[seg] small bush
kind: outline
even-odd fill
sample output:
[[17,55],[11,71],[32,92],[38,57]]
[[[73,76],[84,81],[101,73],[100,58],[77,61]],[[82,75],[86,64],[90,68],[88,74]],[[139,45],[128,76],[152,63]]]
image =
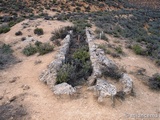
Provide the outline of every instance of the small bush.
[[85,50],[81,48],[79,49],[75,52],[73,54],[73,58],[76,59],[81,60],[83,62],[87,61],[88,59],[89,61],[90,55],[89,57],[89,52],[85,51]]
[[15,57],[12,55],[13,51],[11,48],[11,46],[6,44],[2,44],[1,46],[0,44],[0,70],[5,68],[9,65],[15,63],[16,61]]
[[53,36],[49,39],[52,41],[53,41],[57,39],[64,39],[68,33],[69,31],[75,29],[71,26],[66,26],[68,27],[62,27],[64,28],[56,29],[57,30],[53,31]]
[[143,51],[141,47],[137,44],[132,47],[132,48],[134,52],[138,55],[142,55],[143,53]]
[[118,81],[120,77],[121,79],[122,75],[122,74],[119,69],[115,66],[115,67],[102,68],[103,74],[104,76],[113,78],[117,80]]
[[42,55],[43,55],[48,53],[52,51],[53,51],[54,47],[48,43],[42,43],[44,44],[39,44],[38,48],[37,46],[37,50],[41,56]]
[[24,55],[29,56],[35,54],[37,51],[36,47],[34,47],[34,46],[30,44],[31,45],[26,46],[23,50],[24,51],[22,51]]
[[57,73],[57,79],[56,77],[57,84],[64,82],[68,82],[69,80],[74,78],[76,75],[75,74],[75,70],[76,68],[72,65],[68,64],[64,64]]
[[148,84],[151,89],[156,90],[160,90],[160,74],[156,73],[158,74],[154,74],[149,80],[149,83]]
[[35,44],[36,47],[39,47],[42,43],[43,42],[36,41]]
[[116,47],[115,49],[118,54],[123,54],[123,51],[121,47],[119,46],[120,47]]
[[37,28],[34,30],[34,34],[41,35],[45,34],[44,33],[42,28]]
[[9,54],[13,52],[13,50],[12,50],[10,45],[4,44],[0,47],[1,52],[4,54]]
[[160,60],[156,60],[156,65],[159,66],[160,66]]
[[21,33],[23,32],[19,31],[14,34],[17,36],[19,36],[23,34]]
[[105,54],[111,54],[111,51],[105,47],[107,46],[103,44],[102,44],[97,47],[103,50]]
[[0,35],[2,33],[6,33],[10,31],[10,28],[8,27],[0,27]]

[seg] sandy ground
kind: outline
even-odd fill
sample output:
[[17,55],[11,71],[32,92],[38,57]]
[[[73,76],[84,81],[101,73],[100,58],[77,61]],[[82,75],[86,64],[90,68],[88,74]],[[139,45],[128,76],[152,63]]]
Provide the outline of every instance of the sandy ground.
[[[14,54],[17,58],[22,60],[22,62],[16,64],[7,69],[0,72],[0,96],[4,97],[0,101],[0,106],[6,104],[13,96],[17,96],[12,102],[17,103],[24,107],[27,112],[27,114],[20,119],[22,120],[76,120],[124,120],[135,119],[136,115],[142,114],[146,115],[152,114],[156,115],[160,114],[160,95],[158,92],[152,91],[146,86],[133,74],[129,74],[132,78],[134,82],[136,97],[128,96],[123,102],[117,101],[114,109],[111,105],[111,99],[107,97],[105,103],[101,104],[97,103],[97,100],[94,96],[92,92],[87,91],[87,87],[83,86],[80,90],[78,96],[73,98],[62,98],[55,96],[49,88],[38,79],[40,74],[54,58],[59,48],[57,47],[54,52],[41,56],[35,55],[28,57],[24,56],[21,52],[23,47],[31,42],[20,41],[21,37],[18,37],[14,35],[16,31],[20,30],[23,32],[23,36],[27,36],[30,35],[34,37],[34,39],[39,40],[43,42],[49,41],[49,39],[53,30],[62,26],[71,25],[71,23],[65,22],[51,21],[47,21],[40,19],[32,21],[26,20],[14,26],[10,32],[6,34],[0,35],[0,40],[6,43],[11,44],[13,49],[15,50]],[[122,66],[125,65],[128,73],[133,70],[134,71],[136,66],[146,69],[147,75],[151,75],[155,73],[160,71],[152,62],[146,58],[141,57],[136,55],[131,51],[127,49],[123,49],[127,55],[119,59],[113,59],[117,64]],[[33,30],[36,24],[40,27],[44,29],[44,35],[40,36],[34,35]],[[21,24],[26,22],[31,26],[24,29]],[[144,118],[146,120],[153,120],[160,119],[153,116],[153,118]],[[35,60],[41,60],[42,63],[35,65]],[[109,36],[109,40],[112,44],[115,39]],[[29,88],[25,88],[24,86],[29,86]],[[12,82],[13,79],[16,79],[16,81]],[[120,44],[124,44],[122,40]],[[136,118],[141,120],[142,118]]]

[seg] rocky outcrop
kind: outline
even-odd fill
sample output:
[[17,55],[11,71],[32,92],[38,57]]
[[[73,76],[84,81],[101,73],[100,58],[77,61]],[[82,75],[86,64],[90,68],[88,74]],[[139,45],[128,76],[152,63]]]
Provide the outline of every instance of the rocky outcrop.
[[94,84],[95,84],[95,80],[96,81],[96,85],[88,88],[90,89],[94,89],[94,91],[98,92],[98,100],[99,102],[103,101],[103,98],[107,96],[111,96],[112,97],[116,95],[117,94],[116,87],[108,82],[106,81],[108,80],[103,80],[101,79],[104,73],[108,75],[110,75],[110,77],[117,78],[119,79],[120,77],[120,82],[122,83],[123,87],[122,92],[126,95],[131,93],[133,89],[133,80],[127,75],[129,74],[124,73],[122,74],[120,73],[118,68],[114,62],[107,58],[107,57],[102,49],[98,48],[98,45],[95,44],[94,39],[95,41],[94,37],[91,32],[87,27],[86,29],[87,41],[89,46],[90,58],[92,63],[93,71],[92,75],[88,78],[89,84],[90,86]]
[[108,59],[105,55],[104,51],[101,49],[97,47],[99,46],[94,43],[94,38],[91,33],[89,29],[86,29],[87,43],[88,41],[90,55],[90,59],[92,63],[93,71],[92,75],[93,76],[89,77],[89,85],[93,85],[93,82],[94,84],[96,78],[100,78],[102,75],[102,69],[106,69],[104,68],[108,69],[106,68],[116,69],[117,67],[114,62]]
[[75,93],[76,93],[76,89],[70,85],[64,82],[64,83],[59,84],[54,86],[53,89],[54,94],[59,95],[71,95]]
[[126,94],[130,94],[132,92],[133,86],[133,80],[127,75],[129,74],[125,74],[125,72],[120,80],[123,85],[123,90],[122,91]]
[[98,102],[103,102],[104,98],[108,96],[112,96],[111,97],[115,96],[117,92],[116,87],[105,80],[101,79],[98,78],[95,86],[89,87],[88,90],[94,90],[95,91],[97,96],[98,96]]
[[71,34],[68,34],[64,39],[62,42],[62,46],[58,52],[56,57],[49,65],[47,69],[48,70],[43,71],[41,75],[40,76],[40,81],[44,82],[45,83],[50,87],[52,88],[55,84],[56,82],[57,72],[60,68],[62,64],[65,60],[65,57],[69,49],[70,41]]

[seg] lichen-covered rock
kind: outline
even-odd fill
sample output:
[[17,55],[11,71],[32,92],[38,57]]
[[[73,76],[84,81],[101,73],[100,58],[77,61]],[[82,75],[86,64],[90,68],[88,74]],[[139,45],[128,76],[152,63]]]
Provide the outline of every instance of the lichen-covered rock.
[[57,71],[58,71],[65,60],[65,57],[69,49],[70,41],[70,35],[71,34],[67,35],[64,39],[62,43],[62,45],[58,53],[55,58],[56,59],[52,61],[48,66],[47,70],[44,70],[40,76],[40,81],[44,82],[45,83],[50,87],[52,88],[55,84],[56,83]]
[[130,94],[132,92],[133,86],[133,80],[128,76],[129,75],[124,73],[121,79],[119,80],[122,82],[123,86],[123,92],[126,94]]
[[76,93],[76,89],[70,85],[64,82],[64,83],[59,84],[54,86],[53,89],[54,94],[59,95],[71,95],[75,93]]
[[116,87],[105,80],[101,79],[97,79],[96,85],[94,86],[89,87],[88,90],[94,90],[96,93],[98,97],[98,102],[103,102],[103,99],[108,96],[112,96],[111,97],[115,95],[116,95],[117,91],[116,92]]

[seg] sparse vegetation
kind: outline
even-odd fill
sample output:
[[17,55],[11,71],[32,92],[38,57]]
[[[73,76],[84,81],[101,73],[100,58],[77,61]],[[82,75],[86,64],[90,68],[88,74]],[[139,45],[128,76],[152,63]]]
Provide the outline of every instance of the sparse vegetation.
[[76,59],[81,60],[83,62],[87,61],[88,59],[89,61],[90,56],[88,51],[86,51],[82,48],[79,49],[75,52],[73,54],[73,58]]
[[64,39],[70,30],[74,30],[74,27],[70,26],[66,26],[68,27],[59,28],[61,29],[57,29],[51,33],[54,35],[49,39],[52,41],[56,40],[57,39]]
[[74,66],[70,64],[63,64],[59,71],[58,72],[56,80],[58,85],[58,83],[67,82],[71,79],[72,79],[76,78],[75,74],[76,76],[75,71],[76,70],[75,66]]
[[119,54],[123,54],[124,53],[122,49],[123,48],[119,46],[115,48],[116,52]]
[[44,33],[42,28],[37,28],[34,30],[34,34],[41,35],[45,34]]
[[54,48],[52,44],[51,46],[49,43],[42,43],[44,44],[40,44],[37,48],[37,52],[38,50],[39,55],[43,55],[53,51]]
[[102,70],[103,72],[103,74],[104,76],[113,78],[118,81],[122,76],[122,74],[120,70],[116,67],[115,68],[113,67],[111,68],[107,68],[106,70],[106,68]]
[[53,45],[51,45],[48,43],[44,43],[37,41],[36,40],[35,45],[31,45],[31,44],[25,47],[22,52],[23,52],[24,55],[29,56],[30,56],[38,52],[40,54],[38,55],[43,55],[53,51],[54,49]]
[[2,33],[6,33],[10,31],[10,28],[7,26],[2,26],[4,27],[0,27],[0,35]]
[[137,44],[135,46],[134,44],[132,48],[134,52],[138,55],[142,55],[143,53],[143,51],[141,47]]
[[36,47],[34,47],[34,46],[30,44],[31,45],[26,46],[23,50],[24,51],[22,51],[24,55],[29,56],[35,54],[37,51]]
[[12,55],[13,51],[11,48],[11,46],[6,44],[0,44],[0,70],[5,68],[9,66],[8,65],[15,63],[16,61],[15,57]]
[[154,74],[149,80],[148,84],[151,89],[160,91],[160,74],[156,73],[158,74]]
[[19,36],[23,34],[21,33],[23,32],[19,31],[14,34],[17,36]]

